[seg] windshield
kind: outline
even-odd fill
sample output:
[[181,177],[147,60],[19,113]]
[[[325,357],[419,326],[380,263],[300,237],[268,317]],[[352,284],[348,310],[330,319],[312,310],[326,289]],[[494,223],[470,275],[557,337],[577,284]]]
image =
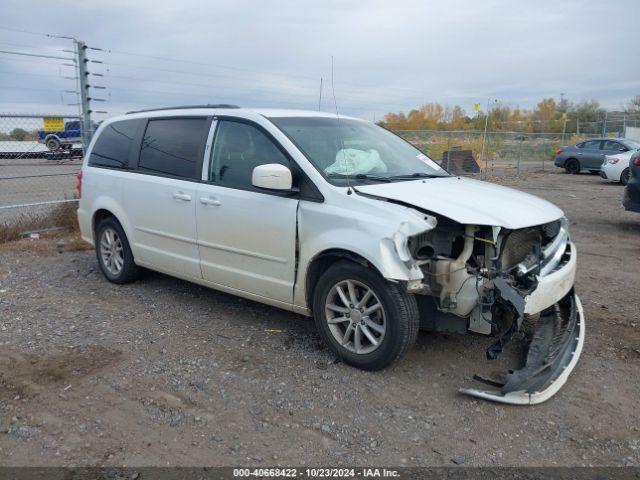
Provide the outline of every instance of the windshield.
[[640,149],[640,142],[630,139],[625,139],[623,142],[628,148],[633,149]]
[[288,117],[269,119],[290,138],[315,166],[332,183],[337,184],[398,181],[420,178],[442,177],[450,175],[424,154],[407,142],[387,130],[368,122],[358,120],[315,117]]

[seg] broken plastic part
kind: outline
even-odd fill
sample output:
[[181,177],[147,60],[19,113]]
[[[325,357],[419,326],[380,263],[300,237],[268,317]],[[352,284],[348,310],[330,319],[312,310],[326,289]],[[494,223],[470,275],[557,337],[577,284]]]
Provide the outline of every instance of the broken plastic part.
[[525,366],[521,369],[507,374],[504,384],[492,380],[494,386],[499,387],[491,390],[461,389],[460,392],[472,396],[502,403],[518,405],[532,405],[542,403],[559,391],[578,362],[584,344],[585,324],[583,309],[578,296],[572,292],[542,314],[530,345]]
[[525,305],[525,301],[521,294],[501,277],[496,277],[494,281],[495,288],[502,299],[502,301],[508,304],[513,312],[514,318],[509,329],[499,337],[499,339],[488,348],[486,352],[487,359],[491,360],[495,360],[502,351],[504,347],[511,339],[514,333],[519,330],[522,322]]

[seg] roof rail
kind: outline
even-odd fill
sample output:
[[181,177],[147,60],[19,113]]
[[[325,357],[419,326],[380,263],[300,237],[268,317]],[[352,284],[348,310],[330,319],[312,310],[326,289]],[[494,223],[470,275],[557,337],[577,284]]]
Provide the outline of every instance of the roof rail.
[[203,105],[191,105],[168,107],[164,107],[158,108],[133,111],[126,112],[126,114],[130,114],[139,113],[159,111],[168,110],[189,109],[208,108],[222,108],[235,109],[240,108],[239,106],[230,104],[205,104]]

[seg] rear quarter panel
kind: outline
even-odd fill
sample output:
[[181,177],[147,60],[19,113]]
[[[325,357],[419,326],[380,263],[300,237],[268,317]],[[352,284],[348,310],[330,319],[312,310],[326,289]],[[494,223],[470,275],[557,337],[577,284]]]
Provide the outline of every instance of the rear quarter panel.
[[97,211],[103,209],[112,213],[119,221],[132,245],[133,233],[128,218],[122,205],[122,176],[127,174],[121,171],[83,166],[82,195],[79,203],[78,216],[82,239],[94,244],[93,219]]

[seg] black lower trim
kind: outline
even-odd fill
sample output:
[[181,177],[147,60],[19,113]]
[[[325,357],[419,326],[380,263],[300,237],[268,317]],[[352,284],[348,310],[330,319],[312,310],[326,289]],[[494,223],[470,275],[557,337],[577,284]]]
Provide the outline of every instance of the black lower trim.
[[528,351],[525,365],[522,369],[509,372],[506,376],[505,383],[501,390],[503,394],[523,390],[530,394],[543,390],[545,386],[554,381],[564,370],[571,360],[572,356],[578,345],[578,315],[573,291],[570,291],[564,298],[541,314],[536,326]]

